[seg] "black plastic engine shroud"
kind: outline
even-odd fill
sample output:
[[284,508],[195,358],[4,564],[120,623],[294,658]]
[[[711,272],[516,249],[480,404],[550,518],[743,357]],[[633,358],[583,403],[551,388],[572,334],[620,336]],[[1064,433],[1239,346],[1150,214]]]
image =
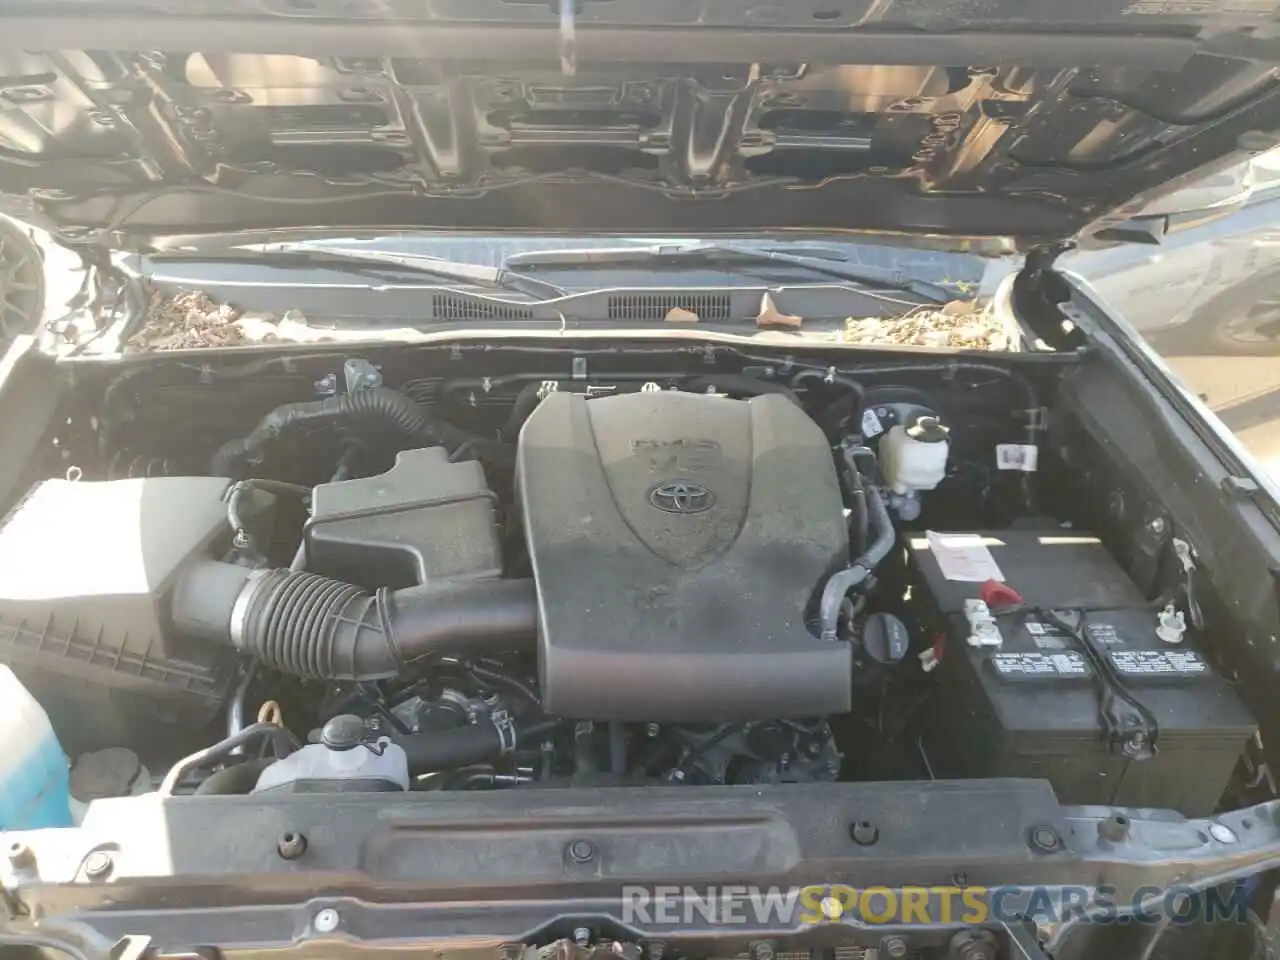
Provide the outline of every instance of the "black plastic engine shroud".
[[806,627],[806,616],[828,573],[848,561],[848,543],[839,484],[826,437],[802,410],[783,396],[761,396],[747,401],[675,392],[645,392],[590,400],[574,394],[550,394],[530,416],[519,439],[518,483],[526,536],[538,588],[540,681],[545,707],[553,715],[609,720],[676,722],[818,716],[850,710],[852,658],[848,645],[821,641]]

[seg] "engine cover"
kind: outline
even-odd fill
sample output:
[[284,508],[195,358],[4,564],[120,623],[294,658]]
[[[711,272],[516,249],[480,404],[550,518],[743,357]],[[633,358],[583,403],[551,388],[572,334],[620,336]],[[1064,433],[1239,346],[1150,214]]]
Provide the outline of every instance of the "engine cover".
[[518,484],[524,525],[539,597],[539,669],[544,706],[553,716],[659,722],[823,716],[850,710],[852,657],[848,645],[821,641],[806,628],[806,616],[828,573],[847,562],[848,542],[839,483],[826,438],[808,416],[784,396],[766,395],[746,401],[678,392],[643,392],[589,400],[578,394],[552,393],[531,414],[519,437]]

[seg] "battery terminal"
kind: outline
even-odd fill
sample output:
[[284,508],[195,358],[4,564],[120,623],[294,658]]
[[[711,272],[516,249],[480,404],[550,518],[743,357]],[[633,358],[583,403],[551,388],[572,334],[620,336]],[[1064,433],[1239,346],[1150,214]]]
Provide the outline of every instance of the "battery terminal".
[[1182,642],[1187,629],[1185,616],[1183,612],[1177,609],[1173,603],[1168,603],[1157,615],[1156,635],[1164,642],[1170,644],[1178,644]]
[[996,620],[987,604],[981,599],[965,599],[964,604],[964,614],[970,629],[968,644],[975,647],[1000,647],[1003,643],[1003,638]]

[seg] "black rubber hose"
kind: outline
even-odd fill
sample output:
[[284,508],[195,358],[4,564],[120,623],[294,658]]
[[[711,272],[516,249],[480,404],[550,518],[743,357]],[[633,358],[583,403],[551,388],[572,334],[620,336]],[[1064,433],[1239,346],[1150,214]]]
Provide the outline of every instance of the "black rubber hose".
[[345,421],[378,420],[392,427],[405,437],[438,443],[442,436],[416,402],[406,395],[386,387],[374,387],[314,401],[285,404],[269,412],[245,438],[225,443],[213,457],[212,472],[215,476],[238,476],[244,464],[259,461],[266,447],[285,433],[305,425],[339,423]]
[[497,728],[492,723],[483,722],[425,734],[406,735],[396,740],[405,750],[411,775],[440,771],[493,759],[501,755],[503,747]]
[[862,415],[865,408],[865,391],[862,385],[851,377],[828,370],[802,369],[791,378],[791,387],[804,389],[806,381],[815,381],[820,385],[829,385],[838,387],[845,391],[845,395],[826,406],[814,415],[814,419],[829,437],[836,440],[842,433],[850,432],[850,424],[853,432],[860,432]]
[[856,455],[852,449],[843,446],[842,451],[846,464],[846,472],[849,479],[851,507],[849,525],[851,548],[854,555],[859,555],[868,547],[869,525],[869,513],[866,496],[866,486],[863,481],[863,476],[856,462]]
[[300,677],[333,680],[364,681],[396,677],[410,661],[427,654],[477,656],[528,650],[536,638],[537,604],[533,581],[509,579],[369,592],[360,587],[307,572],[287,570],[252,571],[215,561],[206,561],[189,569],[173,592],[172,617],[181,632],[230,643],[270,667]]
[[283,758],[298,747],[298,742],[291,732],[276,723],[260,722],[246,727],[238,733],[227,737],[218,743],[185,757],[173,765],[160,784],[157,792],[162,796],[171,795],[184,776],[197,769],[226,757],[236,748],[260,736],[268,737],[273,744],[277,758]]
[[[403,735],[394,741],[405,749],[410,773],[414,776],[486,762],[497,758],[505,752],[500,729],[491,722],[482,722],[456,728],[428,733]],[[547,733],[560,725],[560,721],[538,716],[515,722],[516,741],[521,742]]]
[[513,404],[508,420],[502,430],[501,435],[505,440],[513,442],[517,439],[524,423],[536,408],[541,400],[539,395],[543,388],[542,384],[538,382],[532,382],[521,388]]
[[237,538],[237,545],[247,549],[253,547],[253,538],[249,532],[242,507],[244,498],[253,490],[257,489],[272,493],[284,493],[305,498],[312,496],[312,488],[296,484],[270,479],[245,479],[232,484],[226,496],[228,523]]
[[195,795],[243,795],[251,792],[263,770],[276,760],[273,758],[255,758],[214,772],[195,789]]
[[802,387],[806,381],[816,381],[820,383],[838,386],[854,394],[858,399],[858,406],[856,413],[861,414],[861,402],[866,393],[863,385],[851,377],[836,372],[813,369],[804,369],[797,372],[791,379],[791,388],[796,389]]
[[507,675],[475,665],[466,668],[472,679],[478,686],[496,685],[505,689],[510,693],[514,693],[524,700],[527,705],[540,709],[541,703],[537,695],[527,686],[516,679]]
[[882,499],[874,486],[866,485],[864,489],[870,518],[870,526],[876,537],[851,566],[832,575],[824,586],[820,602],[820,635],[824,639],[833,641],[837,639],[838,622],[842,604],[849,591],[866,579],[890,551],[896,540],[896,533]]

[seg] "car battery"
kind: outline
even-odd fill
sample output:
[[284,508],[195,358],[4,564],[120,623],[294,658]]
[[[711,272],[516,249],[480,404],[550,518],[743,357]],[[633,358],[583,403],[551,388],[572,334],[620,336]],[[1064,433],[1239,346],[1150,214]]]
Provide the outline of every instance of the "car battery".
[[[1011,530],[913,538],[909,549],[916,582],[912,591],[940,655],[932,704],[926,707],[921,742],[935,777],[1012,777],[1048,779],[1062,803],[1171,808],[1193,817],[1212,813],[1256,724],[1234,689],[1202,654],[1188,632],[1179,643],[1168,643],[1156,634],[1158,610],[1142,596],[1097,538],[1066,531]],[[1122,685],[1156,720],[1154,754],[1132,758],[1106,737],[1100,711],[1100,672],[1080,644],[1085,637],[1095,654],[1111,664]],[[978,600],[987,577],[1007,583],[1024,603],[984,625],[993,634],[978,646],[966,601]]]

